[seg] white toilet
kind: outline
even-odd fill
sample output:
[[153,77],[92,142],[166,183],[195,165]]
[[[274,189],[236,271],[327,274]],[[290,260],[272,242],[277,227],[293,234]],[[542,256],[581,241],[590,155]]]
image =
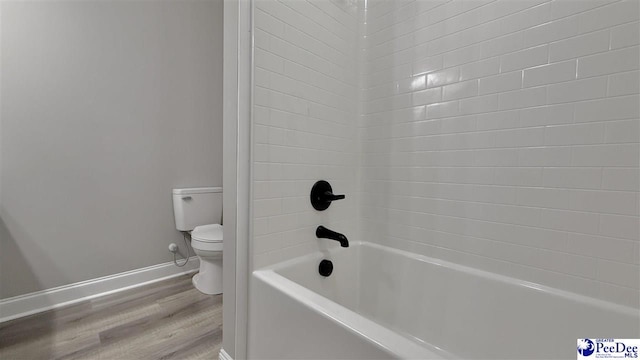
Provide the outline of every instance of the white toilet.
[[200,261],[200,271],[192,278],[193,285],[204,294],[222,294],[222,267],[223,233],[221,222],[222,216],[222,188],[218,187],[173,189],[173,200],[174,214],[177,230],[191,232],[191,245]]

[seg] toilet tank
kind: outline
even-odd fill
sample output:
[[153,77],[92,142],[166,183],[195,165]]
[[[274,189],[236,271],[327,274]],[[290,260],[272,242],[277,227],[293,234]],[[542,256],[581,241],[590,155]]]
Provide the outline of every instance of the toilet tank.
[[220,224],[222,219],[222,187],[202,187],[200,188],[195,188],[173,189],[173,205],[176,229],[180,231],[191,231],[197,226],[211,224]]

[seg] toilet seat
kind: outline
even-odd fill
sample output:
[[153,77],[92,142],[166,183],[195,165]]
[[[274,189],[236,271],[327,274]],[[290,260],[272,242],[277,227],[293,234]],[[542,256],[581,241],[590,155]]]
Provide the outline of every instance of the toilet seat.
[[195,227],[191,234],[191,244],[193,248],[198,250],[220,252],[223,250],[223,227],[219,224],[210,224]]

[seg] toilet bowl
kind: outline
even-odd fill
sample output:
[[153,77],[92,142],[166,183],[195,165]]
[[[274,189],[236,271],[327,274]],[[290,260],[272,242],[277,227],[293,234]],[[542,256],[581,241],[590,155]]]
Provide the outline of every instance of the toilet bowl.
[[199,272],[192,278],[193,285],[201,292],[207,294],[222,294],[222,272],[223,230],[222,225],[218,224],[210,224],[195,227],[191,234],[191,245],[200,262]]

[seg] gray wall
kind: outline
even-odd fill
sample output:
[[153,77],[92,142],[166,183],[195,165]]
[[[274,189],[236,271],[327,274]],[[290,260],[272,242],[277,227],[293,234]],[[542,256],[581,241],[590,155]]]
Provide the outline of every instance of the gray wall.
[[170,261],[167,244],[181,239],[174,225],[170,190],[174,187],[217,186],[222,184],[222,1],[140,2],[47,2],[1,2],[0,221],[0,299]]

